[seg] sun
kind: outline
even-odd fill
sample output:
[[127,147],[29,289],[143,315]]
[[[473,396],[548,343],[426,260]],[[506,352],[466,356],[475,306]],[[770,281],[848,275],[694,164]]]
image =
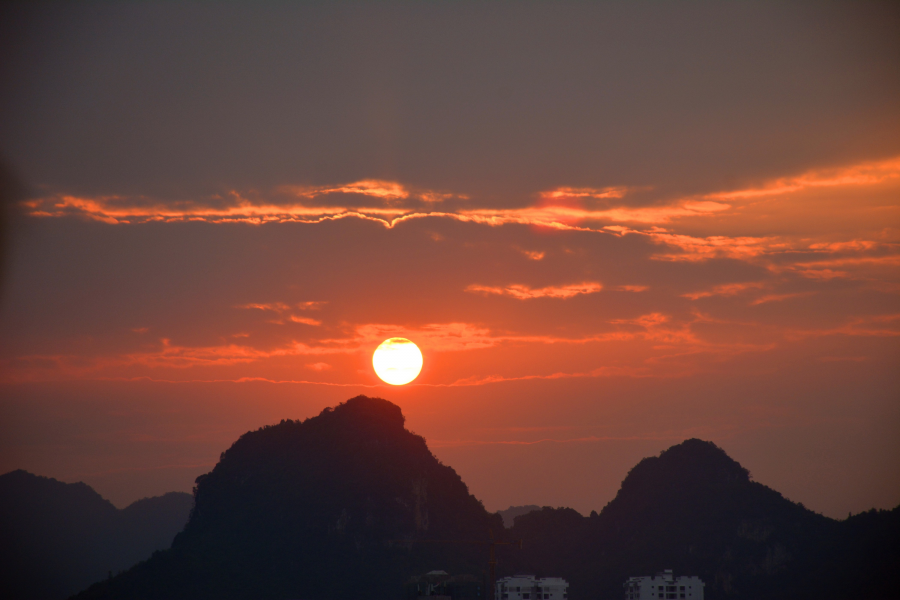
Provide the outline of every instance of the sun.
[[390,385],[405,385],[414,380],[419,374],[423,365],[423,356],[417,345],[406,338],[389,338],[381,343],[375,351],[372,360],[374,369],[379,378]]

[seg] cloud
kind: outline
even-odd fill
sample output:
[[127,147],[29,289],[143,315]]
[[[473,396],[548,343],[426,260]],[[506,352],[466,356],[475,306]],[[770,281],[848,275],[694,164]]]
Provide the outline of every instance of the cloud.
[[796,272],[803,276],[811,279],[828,280],[838,278],[849,278],[850,274],[846,271],[840,271],[824,268],[822,269],[796,269]]
[[620,285],[615,288],[617,291],[635,292],[635,293],[649,290],[649,286],[641,285]]
[[261,303],[252,303],[237,305],[236,308],[243,309],[251,309],[274,312],[285,316],[276,320],[270,320],[269,323],[282,324],[289,322],[304,324],[312,326],[318,326],[322,324],[321,320],[290,314],[284,315],[290,311],[299,310],[303,311],[308,310],[317,310],[327,302],[319,301],[308,301],[294,304],[288,304],[283,302]]
[[366,347],[374,348],[385,340],[394,337],[400,337],[412,340],[422,349],[441,352],[469,350],[494,347],[504,340],[500,337],[496,336],[488,328],[468,323],[453,322],[422,325],[418,328],[393,324],[366,324],[355,327],[354,334],[346,339],[326,340],[327,342],[355,349]]
[[788,194],[819,188],[872,186],[900,179],[900,157],[895,157],[888,160],[869,162],[838,168],[812,170],[798,176],[779,178],[767,183],[762,186],[707,194],[704,198],[720,200],[730,200],[755,198]]
[[455,198],[464,200],[468,199],[468,196],[461,194],[443,193],[431,191],[417,193],[417,198],[425,203],[432,204],[446,201]]
[[730,204],[710,201],[683,201],[676,204],[644,207],[629,207],[625,206],[599,209],[591,209],[562,205],[549,204],[538,206],[509,209],[471,209],[460,211],[459,215],[476,221],[494,225],[511,224],[524,224],[538,226],[562,228],[577,228],[578,224],[602,223],[663,224],[678,218],[703,216],[730,210]]
[[321,321],[311,318],[301,317],[294,315],[289,315],[288,320],[295,323],[299,323],[308,325],[313,326],[317,326],[321,325]]
[[846,324],[831,328],[809,329],[802,330],[796,329],[786,332],[785,337],[790,340],[800,340],[811,337],[836,336],[869,337],[895,337],[900,336],[900,313],[851,318]]
[[550,286],[542,288],[531,288],[525,285],[516,284],[503,287],[495,287],[473,284],[468,286],[465,291],[485,294],[506,295],[521,300],[540,298],[557,298],[564,299],[573,297],[577,295],[595,293],[602,290],[602,285],[597,282],[581,282],[583,283],[560,286]]
[[[277,189],[289,192],[293,197],[309,200],[333,193],[359,194],[381,200],[388,205],[362,207],[309,205],[302,202],[274,202],[262,200],[251,200],[235,190],[229,194],[230,200],[215,198],[206,201],[172,202],[156,201],[142,197],[106,196],[87,198],[63,194],[31,200],[23,203],[27,213],[35,217],[54,217],[79,216],[112,224],[126,224],[153,221],[204,221],[214,223],[242,222],[256,224],[272,222],[296,222],[315,223],[336,218],[354,217],[379,221],[388,228],[407,219],[428,217],[449,218],[488,225],[519,224],[561,228],[569,228],[580,222],[600,222],[658,224],[682,217],[704,215],[728,210],[730,206],[722,202],[689,200],[670,205],[643,207],[624,206],[599,209],[590,209],[557,204],[567,197],[558,192],[542,197],[542,204],[538,206],[504,209],[474,208],[451,212],[424,211],[394,205],[395,201],[410,198],[410,192],[399,183],[368,180],[340,186],[311,188],[283,187]],[[437,203],[452,197],[467,198],[463,195],[426,191],[415,195],[427,205]],[[591,197],[618,198],[615,192],[599,193]]]
[[680,234],[675,234],[664,232],[650,231],[652,232],[632,232],[648,236],[654,242],[676,248],[682,252],[657,254],[652,257],[657,260],[677,262],[686,261],[690,262],[707,260],[715,258],[727,258],[743,260],[759,257],[775,249],[784,250],[786,244],[774,238],[711,236],[703,238]]
[[[785,236],[730,235],[698,235],[699,226],[738,228],[759,218],[763,224],[809,221],[785,209],[789,204],[766,208],[763,213],[746,212],[748,201],[828,188],[863,189],[900,183],[900,157],[832,169],[813,170],[803,174],[776,179],[755,187],[713,192],[642,207],[624,199],[635,188],[621,187],[596,188],[563,186],[538,193],[537,205],[508,208],[481,206],[435,211],[433,206],[452,198],[467,198],[464,194],[412,189],[399,182],[371,179],[326,186],[281,186],[274,192],[289,195],[288,200],[273,201],[255,193],[248,195],[234,190],[224,197],[172,202],[142,197],[102,196],[87,198],[64,194],[52,195],[23,202],[24,211],[34,217],[80,217],[112,224],[182,221],[261,224],[294,222],[313,224],[349,218],[366,220],[390,228],[417,219],[447,219],[494,227],[517,224],[551,229],[646,235],[655,243],[678,250],[655,254],[654,259],[670,261],[702,261],[718,258],[748,260],[801,248],[831,252],[871,250],[875,242],[864,240],[789,239]],[[314,205],[307,202],[335,194],[355,195],[379,201],[373,206]],[[659,225],[693,223],[691,231],[663,230]],[[603,207],[583,206],[585,200],[603,201]],[[866,217],[884,222],[883,212]],[[813,206],[797,208],[814,214]],[[541,253],[525,254],[538,261]],[[400,201],[419,204],[399,206]]]
[[[139,351],[95,355],[59,354],[21,356],[3,361],[3,380],[7,382],[85,379],[122,379],[149,378],[160,381],[240,381],[259,380],[302,383],[296,380],[271,376],[293,368],[295,358],[313,356],[367,354],[387,338],[396,337],[411,339],[425,352],[464,352],[505,346],[511,348],[526,345],[571,345],[635,343],[644,345],[635,364],[603,365],[588,371],[542,374],[477,376],[445,383],[416,384],[440,387],[463,387],[535,379],[554,379],[609,376],[652,377],[684,376],[691,369],[682,362],[675,367],[660,367],[663,361],[700,354],[709,354],[720,360],[740,353],[765,351],[773,348],[772,344],[703,340],[693,330],[693,324],[712,321],[697,314],[692,321],[674,322],[671,316],[656,311],[635,317],[608,321],[614,329],[574,337],[498,332],[476,324],[456,322],[428,324],[416,327],[388,324],[364,324],[356,326],[344,336],[260,347],[245,343],[227,343],[203,346],[186,346],[163,339],[154,347],[143,346]],[[363,382],[334,382],[341,386],[369,385]],[[311,365],[327,364],[318,361],[305,363],[307,368],[317,369]],[[195,373],[209,373],[217,376],[201,378]],[[236,370],[240,375],[228,376]]]
[[666,315],[656,312],[652,313],[646,314],[633,319],[619,319],[613,320],[610,322],[614,324],[635,325],[648,328],[660,325],[670,321],[670,317]]
[[629,192],[631,188],[625,187],[609,187],[598,189],[586,187],[581,188],[567,187],[560,187],[555,189],[542,192],[539,194],[541,198],[548,200],[556,200],[573,198],[618,199],[623,197]]
[[409,197],[409,191],[400,183],[382,180],[362,180],[356,182],[334,186],[305,187],[299,186],[284,186],[280,188],[299,197],[314,198],[319,196],[338,193],[343,194],[358,194],[388,200],[404,199]]
[[267,311],[282,312],[290,310],[291,306],[287,304],[279,302],[273,303],[250,303],[236,306],[236,308],[245,309],[253,309]]
[[761,288],[765,285],[761,282],[752,282],[748,283],[735,283],[718,285],[708,290],[683,294],[681,296],[695,300],[715,296],[731,296],[739,294],[748,290]]
[[318,362],[314,363],[306,364],[305,367],[317,371],[322,371],[332,369],[332,366],[327,363],[323,362]]
[[813,295],[816,292],[795,292],[797,293],[774,294],[770,294],[764,295],[752,301],[750,305],[758,305],[770,302],[781,301],[788,299]]

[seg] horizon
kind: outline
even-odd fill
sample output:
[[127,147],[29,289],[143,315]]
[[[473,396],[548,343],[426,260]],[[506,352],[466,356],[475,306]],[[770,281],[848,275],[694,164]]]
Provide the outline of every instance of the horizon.
[[[603,509],[633,465],[689,438],[710,440],[752,473],[753,479],[832,519],[900,505],[900,41],[900,8],[889,3],[710,4],[251,4],[14,4],[0,9],[0,147],[4,200],[0,308],[0,473],[18,469],[67,482],[83,481],[120,508],[145,497],[190,489],[242,433],[286,419],[305,419],[358,394],[380,396],[402,408],[407,424],[491,512],[522,505],[571,507],[583,515]],[[380,380],[371,363],[378,345],[397,337],[412,341],[424,357],[411,383],[393,386]]]
[[[293,420],[289,419],[284,419],[279,422],[264,425],[257,429],[246,432],[244,433],[252,433],[265,431],[266,429],[287,423],[301,423],[311,419],[313,419],[338,406],[344,404],[349,401],[358,398],[367,398],[377,400],[384,400],[394,406],[400,407],[383,398],[375,396],[367,396],[361,395],[344,401],[332,407],[326,407],[322,412],[317,415],[314,415],[305,419],[297,419]],[[571,509],[571,507],[563,506],[556,506],[558,507],[532,504],[522,504],[520,505],[510,505],[504,508],[500,508],[495,510],[492,510],[486,507],[485,508],[488,512],[495,513],[501,513],[520,508],[532,508],[532,510],[539,510],[545,508],[564,508]],[[681,446],[687,442],[692,441],[698,441],[707,444],[711,444],[720,451],[722,449],[711,442],[697,438],[691,438],[675,444],[659,452],[658,454],[645,457],[639,460],[638,463],[647,458],[654,458],[658,457],[677,446]],[[121,510],[137,502],[153,498],[157,498],[168,493],[188,493],[192,496],[189,492],[171,491],[162,494],[140,498],[132,501],[124,505],[114,505],[117,509]],[[21,472],[43,479],[48,479],[52,481],[59,481],[59,480],[38,474],[29,472],[22,469],[18,469],[6,473],[0,474],[0,476],[7,475],[17,472]],[[593,510],[586,513],[582,513],[576,510],[578,509],[573,509],[584,517],[589,516],[591,512],[601,513],[604,507],[602,507],[598,510]],[[405,425],[405,415],[404,417],[404,431],[415,434],[408,429]],[[77,483],[84,484],[84,482],[59,482],[62,483]],[[637,462],[629,471],[634,470],[632,469],[637,466]],[[475,496],[477,500],[483,504],[483,502]],[[752,474],[749,480],[753,480]],[[757,482],[764,485],[766,484],[762,482]],[[429,452],[433,453],[429,447]],[[105,500],[110,500],[107,498],[102,498]],[[92,488],[91,489],[96,492],[97,491]],[[779,490],[773,490],[777,492]],[[102,494],[99,496],[103,497]],[[224,456],[225,451],[223,451]],[[241,437],[243,437],[243,433]]]

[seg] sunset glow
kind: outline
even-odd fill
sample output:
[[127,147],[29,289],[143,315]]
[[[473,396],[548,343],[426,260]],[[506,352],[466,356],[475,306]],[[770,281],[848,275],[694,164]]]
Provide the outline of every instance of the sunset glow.
[[188,492],[244,432],[286,419],[304,420],[357,395],[380,396],[400,407],[408,425],[492,512],[512,505],[569,506],[587,515],[606,506],[636,462],[692,437],[713,442],[784,496],[834,518],[900,503],[900,46],[898,3],[247,3],[9,3],[23,14],[0,20],[6,42],[0,76],[0,166],[16,178],[0,221],[0,468],[86,482],[118,505],[175,490]]

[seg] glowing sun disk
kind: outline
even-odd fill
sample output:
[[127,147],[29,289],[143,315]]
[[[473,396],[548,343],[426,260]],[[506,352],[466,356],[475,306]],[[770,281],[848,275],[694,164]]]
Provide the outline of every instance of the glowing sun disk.
[[422,353],[414,343],[404,338],[391,338],[381,343],[375,351],[372,360],[374,369],[379,378],[390,385],[404,385],[409,383],[417,377],[422,369],[423,361]]

